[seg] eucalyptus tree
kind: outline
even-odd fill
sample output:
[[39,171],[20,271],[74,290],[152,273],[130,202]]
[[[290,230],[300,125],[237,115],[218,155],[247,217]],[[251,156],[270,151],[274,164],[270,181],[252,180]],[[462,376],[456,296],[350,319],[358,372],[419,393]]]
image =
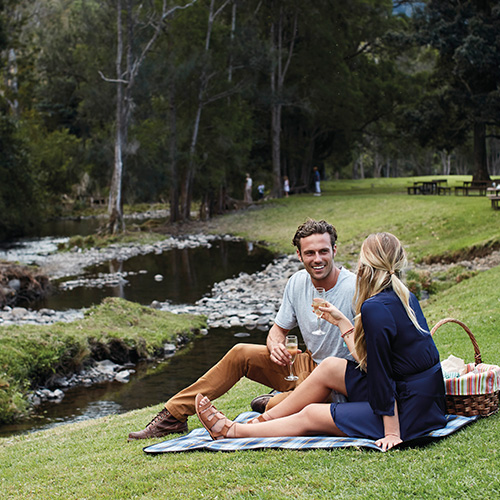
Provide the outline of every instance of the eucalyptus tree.
[[109,221],[108,226],[108,232],[113,233],[123,230],[122,195],[123,155],[132,113],[133,92],[138,74],[146,57],[151,50],[161,33],[166,21],[177,11],[192,6],[197,0],[192,0],[182,5],[168,6],[166,0],[162,0],[159,10],[154,3],[146,6],[150,8],[143,12],[145,5],[141,2],[136,2],[132,0],[116,0],[116,56],[115,77],[111,78],[101,74],[104,80],[116,84],[116,110],[114,167],[110,189],[108,208]]
[[360,139],[369,126],[389,115],[400,97],[402,85],[395,69],[393,58],[387,55],[382,38],[396,20],[391,16],[392,2],[385,0],[339,0],[328,2],[319,2],[301,7],[298,23],[298,35],[289,69],[283,94],[286,98],[286,103],[283,107],[281,157],[283,162],[281,174],[287,174],[296,190],[309,190],[313,166],[331,165],[339,173],[341,166],[350,162],[350,155],[356,141]]
[[419,129],[422,140],[431,143],[439,142],[443,149],[450,150],[466,142],[468,135],[472,134],[474,155],[473,180],[490,180],[487,165],[486,140],[489,131],[495,134],[496,127],[500,124],[500,98],[497,93],[500,82],[500,1],[496,0],[429,0],[415,17],[415,39],[420,45],[433,47],[437,54],[431,86],[423,97],[420,104],[409,117],[415,121],[415,129]]
[[257,32],[252,24],[256,2],[221,1],[208,0],[199,2],[193,8],[177,15],[154,55],[153,79],[158,83],[154,95],[155,105],[147,112],[159,123],[163,122],[162,157],[158,161],[165,164],[169,186],[168,193],[171,221],[189,219],[193,197],[200,201],[202,215],[206,216],[225,210],[227,198],[235,195],[233,189],[247,165],[248,156],[251,145],[251,109],[252,87],[255,77],[252,67],[261,59],[263,51],[256,47]]

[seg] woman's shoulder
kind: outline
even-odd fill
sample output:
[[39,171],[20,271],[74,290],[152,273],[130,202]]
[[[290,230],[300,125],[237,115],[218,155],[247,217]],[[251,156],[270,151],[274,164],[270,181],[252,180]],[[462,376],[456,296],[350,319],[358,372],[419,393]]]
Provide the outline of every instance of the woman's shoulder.
[[391,290],[384,290],[365,300],[361,306],[361,313],[379,312],[379,313],[391,307],[392,304],[394,304],[394,300],[398,298],[396,294]]

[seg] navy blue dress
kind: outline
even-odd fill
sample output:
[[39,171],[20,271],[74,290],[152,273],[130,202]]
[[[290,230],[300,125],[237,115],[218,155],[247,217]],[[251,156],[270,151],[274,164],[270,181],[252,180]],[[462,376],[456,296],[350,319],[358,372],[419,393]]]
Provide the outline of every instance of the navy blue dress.
[[338,428],[350,437],[377,439],[384,437],[383,415],[394,415],[394,403],[397,399],[401,440],[406,441],[420,437],[430,431],[446,426],[444,384],[438,352],[417,299],[411,293],[410,304],[416,315],[418,322],[426,332],[419,331],[413,324],[407,314],[401,301],[392,289],[386,289],[362,303],[361,314],[367,346],[367,372],[360,370],[355,362],[348,361],[345,377],[348,403],[331,403],[331,413],[334,421]]

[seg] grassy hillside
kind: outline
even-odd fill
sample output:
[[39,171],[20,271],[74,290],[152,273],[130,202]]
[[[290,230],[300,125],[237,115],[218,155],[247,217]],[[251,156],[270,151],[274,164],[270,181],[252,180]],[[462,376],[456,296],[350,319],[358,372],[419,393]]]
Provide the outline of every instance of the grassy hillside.
[[[7,439],[0,439],[1,498],[24,499],[130,499],[198,499],[202,498],[247,499],[251,498],[354,499],[424,498],[428,499],[495,498],[500,495],[499,447],[500,419],[498,414],[482,420],[450,437],[427,447],[392,451],[385,454],[355,449],[304,451],[265,450],[230,453],[198,452],[149,456],[142,452],[142,447],[160,440],[127,443],[128,432],[142,428],[162,406],[155,407]],[[285,252],[292,251],[290,240],[296,226],[308,216],[325,218],[335,224],[339,231],[339,259],[354,258],[364,236],[373,231],[386,230],[394,232],[407,246],[411,257],[422,259],[431,255],[448,255],[456,250],[466,254],[473,247],[477,249],[498,243],[500,236],[499,212],[493,212],[485,198],[407,196],[405,187],[410,180],[374,180],[323,183],[324,195],[320,198],[304,195],[267,203],[264,207],[226,216],[211,224],[213,230],[222,230],[269,242],[275,248]],[[500,291],[500,267],[494,267],[437,294],[422,304],[430,325],[445,317],[452,316],[465,322],[475,334],[485,362],[500,364]],[[443,359],[451,353],[472,362],[473,349],[468,336],[456,325],[446,325],[436,332],[436,342]],[[251,399],[266,389],[244,379],[218,401],[218,406],[231,417],[249,409]],[[201,426],[195,416],[189,419],[190,428]]]
[[[368,179],[357,181],[331,181],[322,183],[323,196],[315,197],[310,194],[294,195],[286,199],[272,200],[255,208],[218,218],[213,224],[214,230],[231,232],[252,239],[266,241],[276,250],[288,253],[293,251],[291,239],[298,225],[308,217],[325,219],[334,224],[339,233],[338,254],[339,259],[355,259],[362,241],[370,232],[387,231],[396,234],[405,245],[410,259],[421,260],[457,254],[456,258],[484,248],[500,248],[500,211],[493,211],[487,197],[438,196],[406,195],[406,187],[414,182],[414,177],[393,179]],[[448,177],[448,185],[454,186],[467,177]]]

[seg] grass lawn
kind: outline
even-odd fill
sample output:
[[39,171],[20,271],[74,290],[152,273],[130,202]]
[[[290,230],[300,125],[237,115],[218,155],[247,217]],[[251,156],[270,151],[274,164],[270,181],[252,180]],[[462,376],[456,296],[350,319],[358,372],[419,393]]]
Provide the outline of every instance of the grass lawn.
[[[446,256],[455,252],[466,253],[472,248],[500,247],[500,211],[492,211],[488,198],[476,196],[438,196],[406,195],[406,186],[411,184],[415,178],[399,178],[395,179],[368,179],[356,181],[331,181],[322,183],[323,196],[314,198],[311,194],[294,195],[287,198],[265,202],[264,209],[250,209],[218,218],[214,224],[215,231],[227,231],[250,239],[266,241],[275,250],[288,253],[293,251],[291,240],[297,226],[308,217],[325,219],[336,227],[338,232],[338,255],[341,260],[356,260],[361,243],[368,234],[379,231],[390,231],[404,243],[411,260],[422,260],[434,256]],[[464,176],[449,176],[448,185],[453,186],[470,177]]]
[[[353,449],[298,451],[271,450],[228,453],[197,452],[151,456],[142,453],[142,447],[161,440],[128,443],[126,439],[129,432],[143,427],[162,406],[157,406],[119,415],[60,427],[27,435],[0,439],[0,499],[145,499],[254,498],[277,499],[289,498],[320,499],[324,498],[373,499],[427,498],[431,499],[496,498],[500,493],[499,447],[500,418],[498,414],[482,420],[446,439],[422,448],[395,450],[384,453]],[[269,242],[274,248],[288,253],[292,251],[290,241],[296,226],[308,216],[324,218],[334,223],[339,231],[339,260],[354,258],[364,237],[372,231],[386,230],[394,232],[407,246],[412,259],[488,246],[500,240],[499,212],[494,212],[484,197],[407,196],[405,187],[411,180],[370,180],[322,183],[324,194],[319,199],[306,194],[268,203],[261,209],[249,210],[221,218],[214,223],[213,228]],[[485,362],[500,364],[499,334],[500,330],[500,267],[494,267],[437,294],[422,304],[430,326],[442,318],[451,316],[464,321],[475,335]],[[437,331],[435,339],[443,359],[452,353],[470,362],[473,358],[473,348],[468,336],[458,325],[445,325]],[[218,407],[232,417],[249,409],[249,400],[266,389],[244,379],[218,401]],[[195,416],[189,418],[190,429],[200,426]]]

